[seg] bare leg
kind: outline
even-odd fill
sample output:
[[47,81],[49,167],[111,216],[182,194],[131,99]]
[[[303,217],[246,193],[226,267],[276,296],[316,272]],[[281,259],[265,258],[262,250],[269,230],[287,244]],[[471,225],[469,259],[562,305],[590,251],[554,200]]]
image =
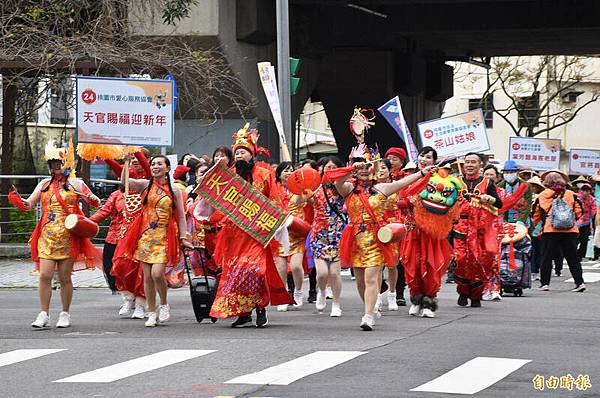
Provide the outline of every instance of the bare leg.
[[155,289],[158,293],[160,300],[161,305],[167,305],[167,285],[165,277],[165,272],[166,264],[153,264],[151,267],[152,280],[153,280]]
[[365,284],[364,295],[364,306],[366,314],[373,315],[374,311],[374,308],[378,293],[380,289],[380,285],[378,285],[378,278],[380,277],[382,268],[380,265],[375,267],[371,267],[364,269],[363,273],[364,277]]
[[292,255],[290,263],[295,289],[297,291],[302,291],[303,282],[304,278],[304,271],[302,263],[303,257],[303,253],[297,253]]
[[72,301],[73,291],[73,286],[71,277],[72,275],[74,261],[71,259],[66,259],[58,261],[58,269],[60,284],[60,293],[63,311],[65,312],[69,312],[70,306]]
[[325,291],[328,283],[328,277],[329,273],[327,263],[323,260],[319,259],[315,259],[315,265],[317,272],[317,285],[320,291]]
[[154,281],[152,277],[152,265],[147,263],[142,262],[144,281],[144,293],[145,293],[148,312],[156,312],[156,292],[154,284]]
[[[354,273],[356,280],[356,284],[358,292],[361,298],[361,300],[365,301],[365,269],[363,268],[354,268]],[[374,306],[374,301],[373,304]]]
[[329,265],[329,273],[328,277],[329,285],[331,286],[333,294],[333,301],[338,303],[342,292],[342,282],[340,270],[340,262],[336,261]]
[[282,257],[276,256],[278,257],[274,257],[274,260],[277,270],[284,285],[284,287],[287,283],[288,265],[287,261],[287,257]]
[[40,272],[38,289],[40,304],[41,311],[49,312],[49,308],[52,292],[52,280],[56,263],[55,261],[51,260],[44,259],[40,259]]
[[389,292],[394,293],[395,295],[396,289],[396,285],[398,278],[398,271],[397,267],[393,266],[395,267],[386,267],[388,272],[388,278]]

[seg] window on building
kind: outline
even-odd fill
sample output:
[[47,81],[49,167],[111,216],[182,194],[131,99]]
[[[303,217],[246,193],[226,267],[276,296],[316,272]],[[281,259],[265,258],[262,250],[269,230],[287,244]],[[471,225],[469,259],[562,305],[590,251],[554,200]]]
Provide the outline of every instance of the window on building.
[[535,92],[532,96],[525,97],[521,97],[517,98],[518,120],[519,128],[538,127],[538,119],[540,106],[539,101],[539,92]]
[[486,128],[493,128],[493,94],[489,94],[486,98],[478,99],[469,99],[469,111],[481,108],[483,111],[485,122]]
[[73,88],[73,80],[69,78],[62,80],[57,84],[53,84],[51,88],[51,109],[50,122],[53,124],[73,124],[73,115],[72,110],[73,106],[72,102]]

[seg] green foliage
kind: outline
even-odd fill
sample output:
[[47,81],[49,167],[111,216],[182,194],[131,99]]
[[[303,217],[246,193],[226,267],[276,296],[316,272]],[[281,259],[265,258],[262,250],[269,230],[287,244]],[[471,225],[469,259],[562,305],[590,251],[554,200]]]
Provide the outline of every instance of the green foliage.
[[167,0],[164,5],[163,12],[163,22],[170,25],[174,25],[181,20],[189,17],[191,7],[198,5],[198,0]]
[[9,213],[10,229],[9,233],[11,234],[6,241],[13,243],[27,243],[31,234],[35,228],[36,224],[35,211],[28,211],[22,212],[15,208],[10,208]]

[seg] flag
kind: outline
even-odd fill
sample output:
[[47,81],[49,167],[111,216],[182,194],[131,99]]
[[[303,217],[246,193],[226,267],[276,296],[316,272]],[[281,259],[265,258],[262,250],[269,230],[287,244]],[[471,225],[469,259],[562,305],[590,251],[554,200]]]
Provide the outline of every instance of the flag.
[[399,97],[396,96],[377,109],[397,133],[400,138],[404,143],[407,150],[409,161],[417,162],[418,152],[405,120],[400,103]]

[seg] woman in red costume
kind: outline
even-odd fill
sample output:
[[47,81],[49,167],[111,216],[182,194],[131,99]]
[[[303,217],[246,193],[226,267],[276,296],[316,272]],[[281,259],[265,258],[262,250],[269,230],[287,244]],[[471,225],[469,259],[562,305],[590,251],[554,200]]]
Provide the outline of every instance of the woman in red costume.
[[[396,287],[398,279],[398,265],[389,265],[385,267],[388,273],[388,279],[387,284],[389,288],[387,297],[388,307],[388,311],[398,311],[399,307],[396,301],[397,297],[396,292]],[[379,165],[377,180],[378,183],[388,183],[392,182],[391,172],[392,170],[392,165],[390,159],[384,158]],[[396,222],[398,210],[396,205],[397,199],[397,194],[394,194],[389,197],[391,207],[387,210],[385,215],[388,222]],[[378,295],[376,305],[376,311],[381,309],[383,293],[385,292],[382,287]],[[381,287],[383,284],[383,272],[382,272],[380,284]]]
[[[133,179],[129,181],[132,189],[142,193],[142,212],[132,223],[121,245],[118,246],[113,267],[113,274],[122,280],[128,290],[140,294],[139,268],[141,264],[143,275],[143,289],[147,302],[148,318],[144,326],[153,327],[170,319],[170,307],[167,301],[167,284],[165,278],[166,268],[177,266],[181,253],[180,244],[190,248],[193,246],[188,242],[181,190],[174,187],[169,178],[170,162],[166,156],[158,155],[150,159],[152,179]],[[158,317],[156,311],[156,296],[157,290],[160,298],[160,303]],[[124,174],[120,177],[124,183]]]
[[[294,304],[276,270],[270,248],[263,246],[234,224],[231,220],[227,219],[223,228],[218,234],[215,252],[215,262],[223,269],[216,297],[210,312],[210,317],[221,318],[239,317],[231,326],[235,327],[244,327],[252,322],[252,311],[257,310],[256,327],[263,328],[268,322],[265,309],[266,305]],[[273,171],[254,164],[254,158],[258,149],[257,144],[258,136],[255,130],[248,130],[249,124],[233,135],[235,142],[233,146],[236,173],[273,202],[278,202]]]
[[[402,254],[401,258],[404,265],[406,280],[410,290],[411,304],[408,315],[434,318],[437,307],[437,294],[440,289],[443,276],[452,258],[452,248],[448,240],[448,236],[452,229],[452,224],[458,219],[460,208],[457,203],[462,186],[461,182],[456,178],[448,176],[447,170],[442,169],[437,173],[433,174],[427,184],[421,191],[409,196],[407,200],[412,225],[409,225],[409,232],[402,242],[401,249]],[[435,163],[437,159],[437,153],[432,147],[425,147],[419,152],[417,166],[419,170],[423,170]]]
[[[294,308],[301,308],[303,304],[302,288],[304,277],[303,259],[304,255],[306,237],[297,234],[289,230],[289,249],[286,251],[282,245],[279,245],[275,254],[275,265],[284,284],[287,280],[288,270],[288,260],[294,283]],[[294,170],[293,162],[282,162],[278,166],[275,172],[277,186],[279,190],[279,196],[281,208],[292,216],[304,220],[304,215],[307,203],[301,196],[292,194],[287,187],[287,180]],[[278,311],[287,311],[288,306],[286,304],[278,306]]]
[[[482,300],[487,301],[495,300],[499,302],[502,298],[501,293],[500,273],[501,251],[501,245],[503,234],[504,215],[502,214],[496,218],[496,229],[498,232],[498,248],[499,248],[494,265],[490,271],[490,275],[482,296]],[[499,174],[497,168],[492,164],[485,166],[483,175],[493,183],[497,185],[499,178]],[[497,192],[501,200],[505,203],[509,195],[506,190],[496,185]]]
[[48,314],[52,291],[51,285],[54,272],[58,271],[61,289],[62,312],[60,312],[56,327],[65,328],[71,325],[69,312],[73,293],[71,273],[78,270],[100,267],[102,258],[99,250],[95,249],[89,239],[80,237],[65,229],[65,218],[71,214],[82,214],[79,204],[81,197],[92,206],[100,206],[100,200],[92,193],[85,183],[74,176],[74,149],[71,144],[68,148],[55,148],[51,140],[46,147],[45,154],[51,176],[41,181],[26,201],[11,192],[10,200],[21,210],[32,210],[40,201],[42,206],[41,217],[29,241],[33,261],[39,265],[40,274],[38,287],[41,311],[31,325],[35,328],[42,328],[48,326],[50,319]]
[[[356,157],[351,154],[352,167],[355,171],[350,171],[335,181],[335,186],[341,196],[345,198],[350,221],[344,230],[340,243],[340,251],[342,266],[351,265],[354,269],[358,291],[363,300],[365,313],[361,321],[360,327],[366,331],[372,330],[375,322],[374,315],[376,299],[380,288],[378,284],[380,274],[384,265],[396,265],[398,260],[397,246],[381,243],[377,238],[378,229],[387,224],[383,213],[389,206],[389,196],[424,177],[433,167],[426,168],[420,172],[391,183],[376,183],[371,178],[371,163],[367,163],[363,157]],[[356,177],[355,182],[346,182],[352,173]]]

